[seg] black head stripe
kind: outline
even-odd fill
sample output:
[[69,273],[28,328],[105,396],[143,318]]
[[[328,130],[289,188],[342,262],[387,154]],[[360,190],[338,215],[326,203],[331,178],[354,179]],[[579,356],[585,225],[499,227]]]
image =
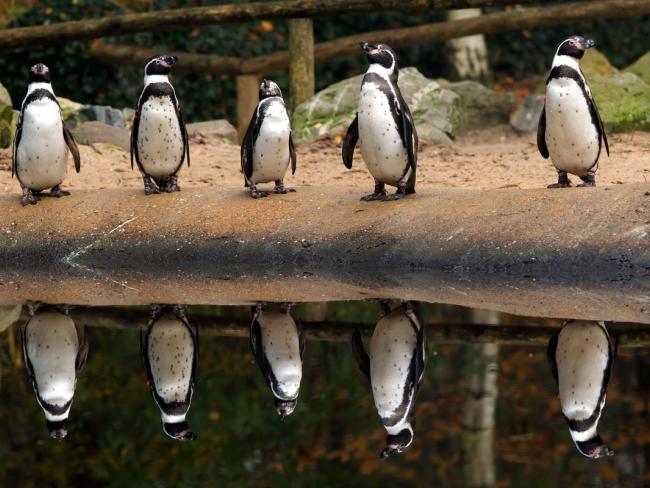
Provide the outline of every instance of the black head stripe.
[[579,45],[584,41],[581,37],[575,36],[574,37],[564,40],[558,49],[557,54],[569,56],[577,59],[581,59],[584,55],[584,49]]

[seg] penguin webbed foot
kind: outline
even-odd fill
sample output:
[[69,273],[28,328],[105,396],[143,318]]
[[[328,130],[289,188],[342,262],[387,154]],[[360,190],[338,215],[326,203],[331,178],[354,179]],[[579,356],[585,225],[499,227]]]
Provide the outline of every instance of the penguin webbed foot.
[[145,195],[159,194],[161,191],[153,181],[151,177],[147,176],[143,176],[144,185],[144,189]]
[[380,191],[382,192],[375,192],[371,194],[364,196],[360,198],[360,201],[373,201],[378,200],[383,201],[387,199],[387,195],[385,191]]
[[285,187],[283,181],[281,180],[276,180],[275,182],[275,186],[273,190],[274,193],[279,194],[286,194],[292,192],[296,192],[295,188]]
[[257,190],[255,186],[251,186],[250,189],[250,196],[255,199],[260,198],[266,197],[270,194],[268,192],[264,191]]
[[591,174],[584,177],[581,177],[582,183],[575,186],[580,187],[594,187],[596,186],[595,175]]
[[168,193],[178,192],[182,190],[178,184],[178,180],[176,176],[172,176],[165,182],[163,186],[160,186],[161,190]]
[[390,195],[386,195],[383,199],[383,201],[393,201],[401,199],[405,197],[407,195],[404,193],[399,191],[395,193]]
[[558,175],[558,182],[547,186],[548,189],[559,188],[567,188],[572,186],[571,181],[570,181],[566,172],[559,172]]
[[47,195],[47,196],[51,197],[58,198],[65,196],[69,196],[71,194],[70,191],[60,189],[60,185],[57,185],[51,189]]
[[24,188],[23,193],[21,200],[21,205],[24,206],[30,205],[34,205],[38,203],[38,199],[36,195],[30,190],[25,189]]

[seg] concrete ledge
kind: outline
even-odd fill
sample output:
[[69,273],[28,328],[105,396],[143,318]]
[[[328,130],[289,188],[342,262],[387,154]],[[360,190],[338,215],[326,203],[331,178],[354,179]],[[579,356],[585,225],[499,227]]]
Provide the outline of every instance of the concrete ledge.
[[186,189],[179,193],[145,197],[141,191],[124,190],[80,191],[64,199],[45,199],[33,207],[22,208],[16,195],[0,197],[0,303],[18,303],[28,299],[81,304],[226,303],[286,299],[302,301],[388,297],[434,301],[496,309],[519,314],[650,323],[650,184],[588,189],[548,190],[452,190],[426,191],[398,202],[359,202],[359,189],[303,188],[298,193],[252,200],[242,190]]

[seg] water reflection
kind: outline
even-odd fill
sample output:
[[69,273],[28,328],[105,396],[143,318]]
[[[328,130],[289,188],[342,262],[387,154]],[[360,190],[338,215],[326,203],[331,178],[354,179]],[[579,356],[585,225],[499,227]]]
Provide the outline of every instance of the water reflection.
[[256,361],[273,394],[275,406],[279,415],[283,418],[291,414],[296,407],[302,376],[302,363],[305,343],[302,328],[296,324],[290,313],[291,305],[287,303],[277,304],[265,304],[259,303],[255,308],[254,314],[250,329],[250,346]]
[[568,424],[572,438],[578,450],[584,455],[591,458],[599,458],[613,455],[614,451],[607,447],[597,432],[598,423],[606,400],[606,395],[616,349],[603,322],[579,321],[566,321],[559,333],[552,337],[548,346],[548,357],[553,375],[558,385],[562,412]]
[[185,315],[184,308],[180,305],[152,305],[149,322],[142,341],[142,350],[148,382],[153,396],[161,412],[162,427],[165,434],[171,438],[180,441],[194,440],[198,437],[190,430],[186,417],[190,407],[195,384],[198,355],[198,332],[191,327]]
[[425,328],[421,325],[415,314],[411,303],[382,302],[383,316],[375,326],[370,343],[370,355],[366,354],[358,328],[354,331],[352,339],[353,352],[359,368],[366,376],[371,384],[375,406],[387,432],[386,446],[379,456],[385,458],[404,451],[413,443],[415,423],[414,406],[418,391],[423,378],[426,360],[426,343]]
[[47,427],[52,438],[60,440],[66,437],[68,419],[74,395],[77,379],[86,362],[88,351],[88,342],[87,329],[76,325],[69,315],[67,307],[48,306],[31,302],[28,306],[30,318],[21,330],[24,360],[30,381],[36,394],[37,400],[45,415]]

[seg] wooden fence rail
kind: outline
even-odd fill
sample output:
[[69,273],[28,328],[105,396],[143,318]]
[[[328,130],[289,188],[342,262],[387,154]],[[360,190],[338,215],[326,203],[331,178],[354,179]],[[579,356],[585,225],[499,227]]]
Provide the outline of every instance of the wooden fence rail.
[[[142,32],[193,28],[201,26],[267,19],[288,18],[302,18],[367,12],[388,11],[430,11],[474,7],[504,6],[533,3],[538,0],[288,0],[279,1],[173,9],[153,12],[118,15],[95,20],[85,20],[65,22],[47,25],[14,28],[0,32],[0,50],[26,49],[32,46],[64,41],[83,40]],[[559,3],[564,0],[545,0],[545,3]]]

